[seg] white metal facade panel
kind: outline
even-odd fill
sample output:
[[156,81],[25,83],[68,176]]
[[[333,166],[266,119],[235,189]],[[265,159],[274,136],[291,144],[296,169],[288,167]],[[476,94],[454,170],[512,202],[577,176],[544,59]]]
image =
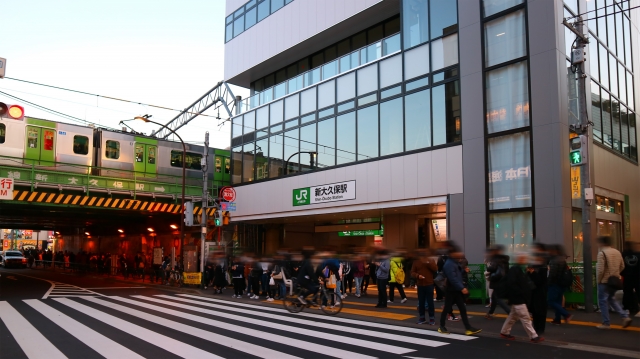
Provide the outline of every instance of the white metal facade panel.
[[[356,14],[384,0],[295,0],[225,44],[225,71],[224,78],[227,80],[251,68],[305,40]],[[238,8],[245,1],[227,0],[227,14]],[[289,34],[285,34],[290,27]]]
[[[234,220],[246,220],[262,218],[271,218],[328,213],[407,206],[429,203],[442,203],[447,194],[462,193],[462,146],[456,146],[442,149],[342,167],[243,186],[236,187],[237,197],[237,210],[233,215]],[[293,189],[334,183],[349,180],[356,180],[356,200],[293,207]]]

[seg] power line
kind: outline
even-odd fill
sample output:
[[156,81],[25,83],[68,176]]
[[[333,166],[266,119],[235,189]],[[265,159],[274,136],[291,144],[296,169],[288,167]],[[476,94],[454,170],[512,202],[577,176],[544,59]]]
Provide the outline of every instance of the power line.
[[640,6],[635,6],[637,7],[633,7],[626,10],[616,11],[618,12],[609,13],[592,18],[590,18],[582,20],[583,22],[586,21],[594,20],[600,18],[608,16],[626,12],[635,9],[640,8]]
[[[69,115],[59,112],[37,104],[28,101],[17,97],[2,91],[0,93],[8,97],[28,104],[43,110],[47,112],[52,114],[57,115],[66,119],[83,123],[91,125],[95,125],[94,123]],[[104,127],[110,129],[114,128]]]
[[[595,11],[602,10],[606,9],[607,7],[614,6],[618,5],[618,3],[614,3],[610,5],[609,5],[596,9],[592,10],[582,13],[581,14],[566,18],[568,20],[582,16]],[[630,6],[630,0],[624,0],[619,3],[620,4],[622,4],[624,2],[628,2]],[[623,11],[627,11],[632,9],[628,9],[627,10],[623,10]]]
[[[77,90],[50,85],[35,82],[8,77],[4,77],[7,79],[31,84],[41,86],[52,88],[60,90],[72,92],[80,94],[98,97],[118,101],[129,103],[161,109],[166,110],[180,112],[184,112],[181,110],[155,105],[134,101],[96,94],[86,92]],[[196,114],[202,116],[217,118],[217,116],[208,115],[200,113],[190,112],[185,113],[192,114]]]

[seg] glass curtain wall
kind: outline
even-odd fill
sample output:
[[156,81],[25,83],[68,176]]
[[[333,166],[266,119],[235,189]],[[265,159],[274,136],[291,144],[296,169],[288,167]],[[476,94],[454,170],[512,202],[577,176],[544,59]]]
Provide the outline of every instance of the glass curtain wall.
[[531,156],[531,135],[527,36],[527,5],[524,1],[510,0],[482,0],[483,18],[483,37],[485,100],[487,195],[487,228],[489,245],[502,245],[511,251],[523,249],[532,243],[534,238],[533,187],[533,176]]
[[[373,160],[383,157],[459,144],[461,140],[460,86],[458,64],[457,1],[423,0],[404,0],[409,3],[422,5],[428,15],[443,17],[423,25],[425,34],[418,43],[402,52],[380,59],[317,83],[310,87],[250,110],[232,119],[232,149],[239,155],[233,165],[243,169],[233,179],[235,184],[257,180],[271,179],[289,174]],[[527,108],[521,91],[509,102],[523,107],[512,115],[514,122],[528,120]],[[308,152],[317,152],[313,168]],[[515,78],[527,75],[513,70]],[[366,34],[371,37],[380,36],[374,33]],[[429,13],[430,8],[438,11]]]
[[[591,78],[591,120],[594,124],[594,142],[617,153],[634,162],[638,161],[636,113],[635,102],[634,71],[632,61],[632,56],[637,50],[632,46],[630,17],[625,5],[621,1],[614,2],[610,0],[591,0],[586,2],[588,11],[597,10],[598,16],[608,14],[612,15],[586,22],[590,33],[591,41],[587,52],[589,56],[589,70]],[[575,13],[569,4],[565,0],[565,13],[574,15]],[[573,41],[573,37],[566,37],[565,42]]]

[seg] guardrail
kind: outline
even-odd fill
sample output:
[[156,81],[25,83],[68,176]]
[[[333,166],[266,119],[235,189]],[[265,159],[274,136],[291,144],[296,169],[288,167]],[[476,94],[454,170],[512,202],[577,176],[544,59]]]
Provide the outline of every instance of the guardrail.
[[[48,165],[36,165],[22,158],[4,156],[0,156],[0,177],[13,178],[17,184],[24,184],[30,186],[32,192],[37,188],[55,188],[61,190],[75,190],[82,191],[88,195],[91,191],[117,193],[131,194],[134,198],[138,195],[157,196],[170,196],[175,197],[181,195],[182,183],[182,176],[158,174],[153,177],[149,174],[127,170],[80,165],[60,162],[52,162]],[[187,178],[185,180],[185,195],[202,197],[202,178]],[[210,179],[209,187],[211,195],[217,196],[217,190],[223,183]],[[98,172],[102,174],[108,173],[110,175],[92,175]]]

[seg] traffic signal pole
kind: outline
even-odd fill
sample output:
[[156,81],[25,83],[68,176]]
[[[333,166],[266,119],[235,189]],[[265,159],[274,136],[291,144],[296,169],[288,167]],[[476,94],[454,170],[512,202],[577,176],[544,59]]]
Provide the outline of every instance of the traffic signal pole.
[[[592,194],[591,188],[590,171],[590,164],[592,160],[592,156],[587,156],[587,160],[580,166],[581,195],[582,203],[583,259],[583,271],[584,275],[583,279],[585,306],[585,311],[589,313],[593,312],[593,277],[591,237],[592,215],[592,209],[591,202],[594,198],[586,199],[586,190]],[[562,23],[577,36],[575,50],[581,52],[576,56],[572,56],[572,66],[577,66],[579,113],[579,123],[571,127],[577,134],[586,136],[587,140],[587,153],[591,153],[590,148],[592,147],[589,127],[590,123],[587,112],[586,89],[586,82],[587,76],[585,72],[585,64],[586,58],[584,50],[589,41],[588,37],[584,36],[584,26],[582,17],[577,17],[575,23],[571,24],[565,19]],[[580,57],[583,59],[578,63],[574,62],[574,58]]]
[[208,130],[205,134],[204,150],[202,162],[203,180],[202,205],[201,232],[201,244],[200,267],[204,284],[205,252],[205,246],[207,226],[208,194],[208,162],[209,140],[209,133]]

